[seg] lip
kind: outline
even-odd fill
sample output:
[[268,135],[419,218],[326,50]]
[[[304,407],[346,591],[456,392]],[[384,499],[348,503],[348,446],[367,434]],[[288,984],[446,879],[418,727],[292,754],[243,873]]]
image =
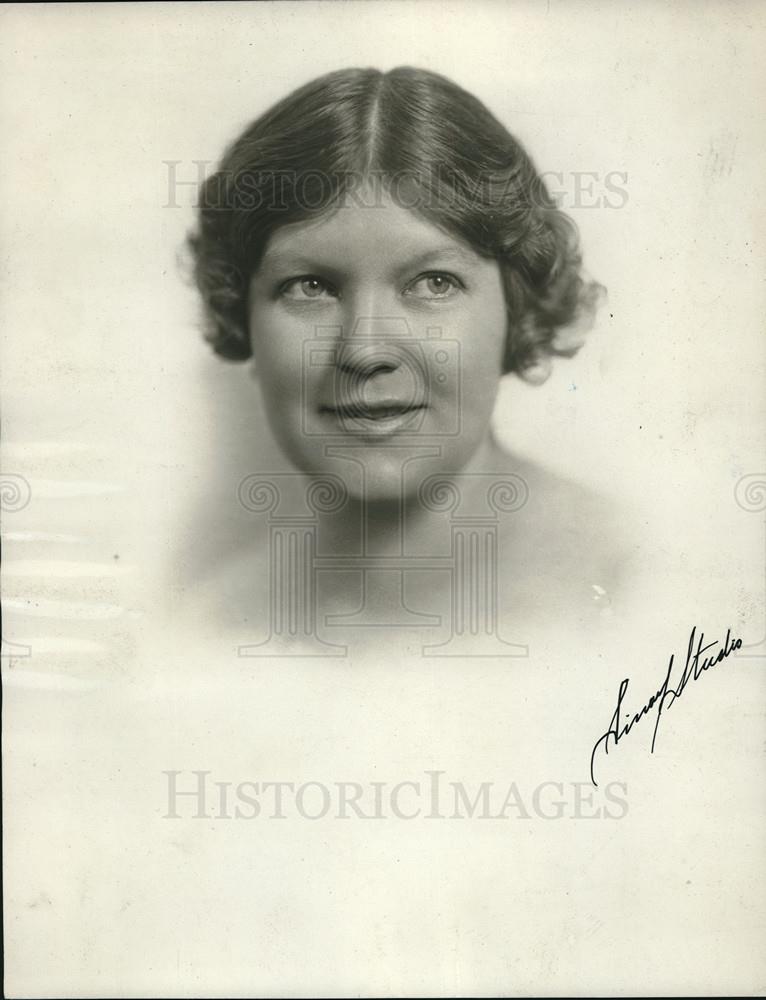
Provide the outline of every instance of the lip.
[[426,408],[424,404],[416,404],[387,400],[362,407],[357,403],[352,406],[346,405],[320,406],[320,413],[330,418],[345,433],[356,431],[366,436],[376,437],[387,436],[405,429],[412,423],[413,415],[422,411]]

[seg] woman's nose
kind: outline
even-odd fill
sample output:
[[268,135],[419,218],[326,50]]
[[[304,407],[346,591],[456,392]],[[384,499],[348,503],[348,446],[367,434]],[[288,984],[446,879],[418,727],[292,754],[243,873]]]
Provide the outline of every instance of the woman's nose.
[[377,314],[357,314],[348,318],[349,320],[344,327],[344,338],[355,342],[374,341],[393,341],[400,340],[405,342],[412,339],[412,335],[405,317],[379,313]]
[[396,352],[389,349],[387,345],[370,343],[361,345],[357,343],[344,342],[339,345],[336,354],[336,367],[343,373],[350,374],[362,379],[368,379],[381,374],[385,374],[396,371],[401,365],[401,356]]
[[405,318],[378,314],[378,316],[356,316],[351,326],[346,325],[337,348],[336,364],[341,371],[353,373],[362,378],[367,378],[396,371],[401,365],[412,339],[412,335]]
[[416,372],[411,359],[413,335],[406,321],[399,316],[358,317],[349,335],[346,329],[336,348],[336,392],[341,398],[362,407],[395,402],[401,405],[416,405],[424,394],[423,377]]

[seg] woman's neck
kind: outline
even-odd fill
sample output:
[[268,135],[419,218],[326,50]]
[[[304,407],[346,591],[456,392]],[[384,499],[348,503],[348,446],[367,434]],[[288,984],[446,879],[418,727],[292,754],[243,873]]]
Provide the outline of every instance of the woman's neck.
[[[445,541],[445,506],[439,500],[459,502],[461,517],[480,516],[486,513],[487,477],[490,473],[503,474],[510,470],[512,459],[498,444],[490,433],[467,465],[455,473],[426,471],[414,484],[403,479],[399,496],[380,497],[352,496],[344,507],[342,515],[319,516],[317,551],[337,555],[353,555],[383,562],[406,553],[427,556],[442,552]],[[429,503],[429,495],[438,501]]]

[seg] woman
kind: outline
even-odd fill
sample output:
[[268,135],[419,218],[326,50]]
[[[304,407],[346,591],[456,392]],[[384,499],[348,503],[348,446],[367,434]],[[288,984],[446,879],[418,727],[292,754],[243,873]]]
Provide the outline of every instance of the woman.
[[431,655],[524,655],[526,628],[560,618],[582,622],[605,606],[614,561],[602,510],[579,490],[502,451],[489,426],[501,377],[510,372],[537,384],[547,378],[553,357],[574,355],[592,318],[600,287],[583,279],[576,227],[555,205],[524,149],[476,98],[436,73],[405,67],[386,72],[347,68],[300,87],[257,120],[232,144],[201,192],[198,228],[190,237],[211,347],[227,360],[252,360],[272,433],[301,477],[270,477],[267,470],[245,470],[239,496],[246,509],[262,513],[269,533],[223,572],[216,586],[232,619],[262,633],[263,642],[249,644],[253,656],[310,649],[339,651],[384,640]]

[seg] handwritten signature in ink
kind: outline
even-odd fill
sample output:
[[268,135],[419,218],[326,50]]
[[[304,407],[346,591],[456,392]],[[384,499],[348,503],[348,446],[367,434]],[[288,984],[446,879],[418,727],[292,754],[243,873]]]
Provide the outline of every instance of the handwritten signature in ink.
[[[597,787],[594,770],[596,755],[601,748],[608,755],[610,745],[615,746],[630,733],[633,727],[656,708],[656,715],[650,753],[654,751],[660,719],[665,708],[673,704],[682,694],[690,680],[696,681],[705,672],[725,659],[742,646],[742,639],[731,639],[731,629],[727,630],[725,641],[717,653],[703,656],[708,651],[721,644],[717,639],[704,645],[704,632],[700,631],[698,639],[696,626],[691,629],[684,669],[677,684],[674,677],[672,687],[671,680],[676,658],[671,654],[666,674],[661,685],[637,713],[631,714],[624,711],[623,704],[629,685],[629,678],[625,678],[619,685],[616,706],[608,728],[594,744],[591,756],[590,771],[592,784]],[[621,721],[626,715],[628,721]]]

